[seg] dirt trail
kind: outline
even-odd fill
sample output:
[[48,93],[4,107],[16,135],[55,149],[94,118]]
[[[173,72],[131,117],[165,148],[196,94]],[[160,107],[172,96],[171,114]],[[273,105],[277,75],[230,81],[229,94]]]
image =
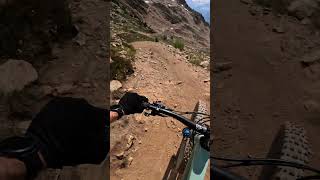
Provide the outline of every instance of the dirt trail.
[[[184,56],[179,52],[171,47],[162,43],[150,42],[136,42],[132,44],[137,51],[135,61],[135,73],[124,85],[125,89],[131,90],[148,97],[151,102],[159,100],[169,107],[182,111],[188,111],[192,110],[199,99],[206,101],[209,109],[209,102],[210,98],[209,89],[209,71],[188,63]],[[170,160],[171,156],[176,153],[181,140],[181,134],[182,124],[170,118],[150,117],[146,117],[142,115],[138,115],[128,121],[132,124],[143,124],[143,126],[135,125],[131,125],[128,133],[135,133],[135,138],[134,145],[128,156],[134,158],[128,168],[122,168],[118,169],[115,165],[114,155],[123,149],[111,150],[111,160],[112,164],[111,171],[112,172],[111,179],[122,179],[126,180],[145,179],[162,179]],[[110,134],[115,134],[118,129],[112,129]]]
[[[305,72],[298,59],[315,47],[319,39],[313,31],[290,17],[283,16],[282,20],[271,13],[253,16],[250,12],[250,7],[236,0],[227,3],[223,1],[216,1],[215,7],[216,27],[213,38],[215,42],[214,50],[215,62],[232,61],[233,65],[232,72],[226,72],[218,74],[213,74],[213,81],[218,83],[213,91],[215,115],[214,128],[214,154],[228,157],[265,157],[280,125],[286,121],[291,121],[305,126],[314,153],[310,164],[319,168],[319,155],[320,147],[318,142],[319,132],[319,125],[310,121],[306,117],[311,112],[306,112],[304,105],[306,100],[311,99],[316,100],[317,94],[309,95],[305,91],[316,90],[309,79],[305,76]],[[235,168],[236,172],[251,179],[257,179],[260,168],[250,167],[246,168]],[[274,26],[282,26],[285,32],[279,33],[273,31]]]

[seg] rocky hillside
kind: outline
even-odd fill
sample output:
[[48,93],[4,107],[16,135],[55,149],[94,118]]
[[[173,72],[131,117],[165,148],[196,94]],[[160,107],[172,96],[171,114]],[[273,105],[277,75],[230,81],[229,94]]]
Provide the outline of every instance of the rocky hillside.
[[185,0],[116,0],[112,1],[113,12],[111,17],[113,28],[124,27],[128,30],[134,30],[140,32],[146,32],[152,34],[153,37],[158,35],[162,39],[168,40],[181,37],[187,46],[194,49],[209,50],[209,40],[210,28],[201,14],[191,9],[187,4]]

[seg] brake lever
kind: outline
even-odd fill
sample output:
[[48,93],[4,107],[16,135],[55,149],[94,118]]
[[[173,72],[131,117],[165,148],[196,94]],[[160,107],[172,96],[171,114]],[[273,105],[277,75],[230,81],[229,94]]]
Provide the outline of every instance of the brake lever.
[[[153,110],[150,111],[152,112],[144,112],[144,115],[147,116],[156,116],[165,117],[169,117],[167,116],[162,114],[157,111],[158,110],[153,109]],[[161,103],[163,102],[159,101],[155,101],[152,105],[156,106],[158,108],[167,109],[165,110],[173,111],[172,109],[166,108],[166,106]]]

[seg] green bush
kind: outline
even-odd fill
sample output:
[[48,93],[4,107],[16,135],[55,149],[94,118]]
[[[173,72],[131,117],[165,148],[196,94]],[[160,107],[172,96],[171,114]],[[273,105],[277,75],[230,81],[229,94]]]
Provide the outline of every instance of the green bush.
[[183,50],[185,45],[184,46],[184,42],[180,39],[178,39],[173,42],[173,46],[178,49]]
[[[111,78],[117,80],[121,80],[119,81],[125,80],[127,76],[133,74],[134,72],[132,62],[134,59],[136,51],[132,45],[131,44],[123,43],[123,48],[117,47],[112,47],[111,50],[111,57],[113,61],[114,62],[110,64]],[[118,53],[122,51],[123,51],[123,50],[127,52],[125,57],[123,57]]]
[[133,67],[131,61],[132,60],[121,58],[123,57],[115,56],[113,58],[112,56],[113,63],[110,64],[111,78],[122,81],[120,80],[125,80],[127,76],[133,74],[134,72]]

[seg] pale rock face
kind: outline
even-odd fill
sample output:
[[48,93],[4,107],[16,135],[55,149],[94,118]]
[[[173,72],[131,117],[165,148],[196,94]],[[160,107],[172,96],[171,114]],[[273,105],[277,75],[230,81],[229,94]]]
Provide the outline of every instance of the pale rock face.
[[122,86],[121,82],[117,80],[112,80],[110,83],[110,91],[113,92],[121,88]]

